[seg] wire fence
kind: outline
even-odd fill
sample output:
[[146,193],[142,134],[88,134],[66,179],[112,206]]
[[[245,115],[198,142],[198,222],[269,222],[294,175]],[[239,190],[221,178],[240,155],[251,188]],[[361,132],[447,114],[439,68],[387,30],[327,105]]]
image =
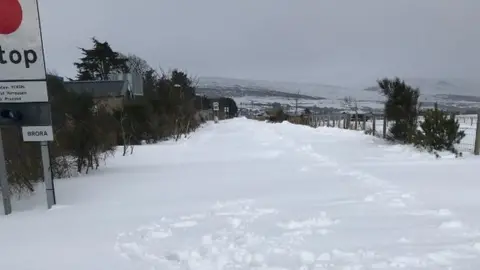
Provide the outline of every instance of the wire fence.
[[[384,115],[374,114],[355,115],[345,114],[313,114],[310,120],[310,125],[314,127],[318,127],[322,126],[339,128],[363,131],[367,134],[385,138],[393,122],[389,121],[385,121]],[[477,137],[480,137],[480,132],[477,134],[477,129],[478,115],[457,115],[455,116],[460,126],[460,130],[464,131],[466,135],[456,147],[459,151],[466,152],[471,152],[477,154],[480,149],[475,150],[475,141],[480,141]],[[422,122],[423,118],[419,116],[419,122]],[[477,147],[480,148],[480,143]]]
[[456,118],[458,121],[460,125],[460,129],[464,131],[466,135],[465,137],[458,146],[459,151],[464,151],[466,152],[475,150],[475,145],[476,137],[478,136],[477,131],[477,126],[478,116],[476,115],[457,115]]

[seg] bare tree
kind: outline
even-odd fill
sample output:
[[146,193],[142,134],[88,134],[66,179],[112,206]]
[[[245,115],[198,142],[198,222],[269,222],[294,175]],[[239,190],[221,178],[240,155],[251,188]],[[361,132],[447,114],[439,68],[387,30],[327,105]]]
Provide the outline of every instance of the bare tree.
[[[359,111],[358,107],[358,103],[356,99],[350,96],[348,96],[344,98],[342,104],[344,108],[354,113],[355,117],[354,119],[355,123],[354,122],[355,128],[356,129],[357,129],[358,121],[358,111]],[[349,120],[350,122],[350,119]]]
[[342,104],[344,108],[353,112],[357,115],[358,115],[358,104],[357,100],[350,96],[348,96],[343,99]]
[[[132,138],[132,134],[134,130],[133,124],[126,113],[123,106],[122,107],[120,118],[120,127],[122,136],[123,144],[123,156],[127,156],[125,155],[130,147],[130,154],[133,154],[134,149],[134,145],[131,142]],[[126,131],[128,125],[129,127],[129,132]]]
[[128,54],[130,55],[126,56],[128,65],[131,72],[134,72],[142,75],[143,77],[146,73],[146,72],[150,70],[151,68],[147,61],[138,56],[134,54]]

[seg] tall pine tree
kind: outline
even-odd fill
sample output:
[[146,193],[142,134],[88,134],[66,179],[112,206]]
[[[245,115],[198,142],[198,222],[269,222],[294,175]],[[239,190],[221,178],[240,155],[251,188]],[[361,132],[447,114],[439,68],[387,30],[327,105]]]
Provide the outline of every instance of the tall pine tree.
[[77,69],[77,80],[108,80],[110,75],[116,73],[124,73],[128,72],[127,58],[121,57],[119,53],[112,50],[108,42],[99,42],[96,38],[92,38],[93,46],[91,49],[80,48],[82,52],[83,57],[81,57],[79,62],[74,63]]

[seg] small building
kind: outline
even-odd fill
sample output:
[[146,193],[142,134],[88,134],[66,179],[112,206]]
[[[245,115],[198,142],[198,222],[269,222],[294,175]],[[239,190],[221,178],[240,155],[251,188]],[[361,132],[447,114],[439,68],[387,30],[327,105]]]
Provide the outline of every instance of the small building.
[[68,81],[64,81],[65,88],[69,91],[80,94],[85,93],[91,94],[95,103],[98,105],[102,104],[111,110],[119,109],[127,102],[137,100],[135,99],[143,98],[143,79],[137,77],[140,75],[133,76],[130,74],[115,74],[111,76],[111,80]]
[[78,94],[87,93],[92,95],[94,102],[98,105],[104,105],[111,110],[120,109],[123,105],[125,100],[134,99],[129,90],[126,81],[70,81],[64,83],[67,90]]
[[364,111],[360,110],[356,111],[356,112],[352,110],[344,110],[346,111],[341,111],[342,116],[343,115],[348,114],[351,116],[351,121],[356,121],[354,120],[363,121],[364,118],[366,122],[367,121],[371,118],[372,114],[373,113],[368,113]]

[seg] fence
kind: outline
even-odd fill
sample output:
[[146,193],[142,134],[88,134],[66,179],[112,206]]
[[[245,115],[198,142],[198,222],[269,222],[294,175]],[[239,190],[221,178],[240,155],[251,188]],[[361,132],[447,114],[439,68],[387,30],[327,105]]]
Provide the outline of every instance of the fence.
[[[316,114],[312,115],[310,121],[309,120],[311,126],[316,127],[324,126],[363,131],[367,134],[385,138],[389,128],[393,122],[387,121],[383,115],[376,114],[354,115],[355,114],[324,114],[320,115]],[[457,146],[457,149],[463,152],[472,152],[476,155],[480,155],[480,122],[478,121],[480,114],[476,115],[457,115],[455,116],[460,125],[460,130],[464,131],[466,135]],[[420,117],[418,121],[422,122],[422,117]]]

